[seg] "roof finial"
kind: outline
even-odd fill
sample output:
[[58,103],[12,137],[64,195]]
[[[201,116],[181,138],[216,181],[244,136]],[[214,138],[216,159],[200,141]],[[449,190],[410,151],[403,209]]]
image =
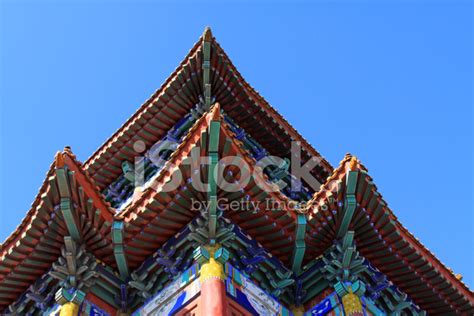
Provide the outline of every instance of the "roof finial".
[[64,166],[64,159],[62,153],[58,151],[55,156],[55,167],[58,168],[63,168]]
[[75,159],[76,157],[73,153],[70,146],[66,145],[68,146],[65,146],[63,152],[67,154],[73,158]]
[[349,168],[351,171],[355,171],[357,167],[357,162],[358,162],[356,157],[354,156],[353,155],[350,161]]
[[211,119],[214,121],[220,121],[220,113],[221,115],[220,109],[220,105],[218,102],[214,104],[214,107],[212,117]]
[[207,26],[204,31],[203,36],[203,37],[205,41],[211,41],[212,39],[212,32],[210,27],[208,26]]

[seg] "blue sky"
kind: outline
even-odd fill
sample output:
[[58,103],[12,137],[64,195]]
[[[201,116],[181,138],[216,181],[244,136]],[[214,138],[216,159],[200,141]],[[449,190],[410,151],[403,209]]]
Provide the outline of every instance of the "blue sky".
[[473,258],[473,47],[472,3],[455,1],[345,1],[256,3],[180,2],[122,1],[46,2],[2,1],[1,6],[0,53],[0,239],[4,240],[22,219],[34,198],[56,151],[69,144],[82,162],[107,138],[157,89],[183,58],[208,24],[216,37],[245,78],[320,152],[335,166],[347,151],[357,155],[367,167],[380,191],[402,223],[456,273],[462,273],[469,286],[474,287]]

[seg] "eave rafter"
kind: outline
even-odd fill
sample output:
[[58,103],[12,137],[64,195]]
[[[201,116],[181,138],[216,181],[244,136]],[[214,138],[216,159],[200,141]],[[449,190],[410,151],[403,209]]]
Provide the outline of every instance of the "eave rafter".
[[[235,265],[247,266],[260,285],[288,302],[304,303],[303,291],[308,298],[321,292],[330,282],[318,271],[321,257],[338,240],[347,244],[347,238],[353,239],[358,252],[406,293],[417,304],[431,313],[474,313],[473,292],[402,226],[384,201],[364,166],[354,157],[347,155],[335,171],[314,148],[245,81],[212,35],[208,28],[180,65],[157,92],[82,166],[68,149],[57,155],[29,212],[17,229],[0,247],[0,310],[14,301],[31,284],[43,275],[60,256],[65,237],[83,243],[84,247],[108,268],[102,272],[123,288],[119,297],[104,284],[104,294],[111,305],[124,307],[127,303],[126,282],[136,290],[129,298],[136,303],[162,288],[169,278],[192,264],[192,249],[198,244],[225,243]],[[220,165],[219,158],[239,156],[254,171],[257,161],[226,121],[226,117],[233,120],[261,145],[262,152],[289,158],[291,140],[301,142],[303,163],[313,156],[321,160],[312,174],[324,183],[304,209],[289,209],[291,199],[275,188],[267,174],[250,175],[246,186],[237,192],[228,192],[222,178],[213,179],[215,174],[225,170],[231,173],[224,176],[227,181],[238,181],[238,168],[231,163]],[[185,115],[196,110],[195,105],[204,105],[205,112],[200,118],[186,121],[186,133],[162,170],[152,180],[153,187],[138,188],[133,194],[130,204],[117,213],[100,193],[120,176],[125,175],[131,164],[140,153],[134,150],[134,144],[141,140],[148,150],[180,123]],[[248,200],[257,204],[266,198],[283,206],[280,211],[256,210],[252,212],[223,211],[218,204],[219,197],[229,201]],[[186,165],[185,161],[195,148],[200,148],[198,157],[211,156],[211,166],[200,168]],[[193,172],[199,172],[210,188],[209,193],[197,191],[191,180]],[[170,193],[162,189],[179,171],[186,182]],[[207,213],[191,212],[190,207],[192,200],[211,202]],[[345,244],[341,265],[346,264],[355,253]],[[390,288],[390,297],[382,297],[388,307],[399,293]],[[401,310],[406,302],[403,296],[399,306],[391,306],[389,310]],[[378,273],[362,272],[366,279]],[[113,276],[116,268],[121,277]],[[38,291],[32,287],[29,295]],[[149,273],[154,275],[146,281]]]
[[[220,157],[238,155],[245,158],[251,167],[256,163],[245,150],[240,147],[234,135],[224,123],[216,124],[223,121],[217,104],[211,113],[200,121],[189,131],[187,136],[188,140],[181,142],[187,144],[191,147],[178,147],[169,160],[171,164],[180,168],[185,180],[189,175],[190,169],[182,168],[180,164],[181,158],[189,155],[193,148],[193,144],[200,145],[201,154],[205,154],[202,147],[206,150],[211,145],[211,153],[215,152]],[[153,185],[153,190],[144,191],[137,194],[136,201],[129,206],[126,211],[119,213],[118,217],[126,220],[125,235],[128,257],[135,262],[140,262],[141,258],[159,245],[137,251],[132,250],[139,245],[138,240],[151,242],[147,236],[154,225],[163,225],[165,213],[159,213],[170,209],[170,205],[177,205],[173,197],[169,196],[166,203],[155,203],[155,208],[145,207],[153,212],[141,210],[143,201],[150,203],[150,197],[160,195],[160,190],[154,189],[159,186]],[[266,230],[261,227],[252,228],[252,214],[235,214],[235,219],[258,238],[263,236],[266,244],[278,242],[280,234],[286,240],[286,256],[290,257],[296,232],[293,218],[297,218],[295,214],[283,210],[279,212],[268,212],[268,215],[263,212],[255,214],[255,219],[260,221],[265,218],[273,218],[274,227]],[[255,181],[251,181],[250,186],[243,191],[243,195],[247,194],[257,201],[261,199],[266,190],[257,188]],[[189,206],[189,199],[194,197],[198,201],[202,200],[198,192],[194,193],[190,183],[185,183],[184,188],[189,192],[185,206]],[[288,205],[280,201],[289,201],[279,192],[270,194],[271,198],[279,201],[281,205]],[[218,197],[229,197],[223,189],[218,191]],[[261,178],[260,181],[270,188],[270,185],[267,178]],[[275,245],[274,251],[282,251],[282,244]],[[232,196],[233,201],[242,198],[241,194]],[[201,168],[204,174],[208,168]],[[159,175],[156,181],[162,181]],[[215,141],[211,140],[220,134]],[[281,234],[286,231],[287,237]],[[167,230],[163,228],[161,235]],[[177,224],[176,228],[183,227]],[[223,187],[222,183],[217,187]],[[174,221],[178,220],[175,215]],[[211,131],[216,128],[215,132]]]
[[[108,229],[112,216],[112,211],[102,199],[95,187],[93,180],[89,178],[68,148],[62,153],[58,153],[34,202],[31,209],[17,229],[0,247],[0,308],[9,304],[35,280],[45,273],[60,254],[64,236],[71,236],[76,240],[83,240],[95,255],[106,258],[111,251],[110,245],[106,242],[109,234]],[[2,295],[2,293],[18,293],[13,295]],[[109,260],[109,264],[113,263]]]
[[[221,126],[220,149],[220,157],[227,162],[222,164],[221,168],[225,168],[225,176],[218,183],[219,190],[218,195],[219,201],[224,201],[229,205],[235,202],[242,203],[246,201],[245,209],[234,211],[230,209],[225,211],[224,215],[243,228],[251,235],[282,260],[287,262],[291,260],[295,237],[298,217],[297,213],[289,208],[290,200],[274,187],[266,175],[258,172],[254,173],[254,169],[257,164],[248,151],[243,148],[241,143],[224,121]],[[245,168],[250,168],[245,179],[241,173],[238,182],[248,184],[240,190],[235,192],[229,192],[227,184],[237,181],[236,175],[238,175],[241,162],[245,163]],[[280,205],[282,210],[271,210],[272,205]],[[232,157],[239,157],[240,161],[225,159]],[[304,220],[300,216],[300,225]],[[299,235],[304,231],[300,230]]]
[[[126,248],[125,254],[130,265],[134,267],[151,253],[153,249],[160,247],[159,240],[154,237],[155,241],[149,240],[147,248],[143,243],[138,242],[139,239],[145,239],[154,230],[160,230],[158,236],[167,236],[161,244],[176,233],[196,215],[189,211],[191,200],[204,201],[203,194],[195,189],[187,179],[191,179],[192,168],[186,159],[192,155],[193,149],[199,155],[204,156],[203,146],[201,146],[203,137],[208,131],[212,119],[219,110],[219,106],[213,106],[210,110],[194,123],[182,141],[158,175],[152,181],[149,187],[142,191],[137,193],[131,205],[124,211],[118,214],[116,218],[124,221],[124,244]],[[178,190],[167,191],[165,185],[174,177],[176,172],[180,173],[181,182]],[[153,246],[149,247],[151,242]]]
[[[84,167],[95,180],[102,190],[121,173],[120,163],[124,160],[132,161],[140,154],[133,150],[133,144],[139,140],[144,141],[147,148],[163,137],[167,131],[172,126],[201,99],[209,109],[214,100],[221,103],[221,107],[233,117],[239,118],[239,124],[249,130],[250,134],[264,141],[264,145],[275,155],[284,157],[289,155],[291,140],[299,141],[303,148],[303,163],[312,157],[320,158],[320,163],[315,172],[315,177],[322,181],[332,172],[332,167],[296,130],[245,81],[212,35],[210,29],[206,29],[203,35],[191,50],[182,62],[166,81],[114,135],[108,140],[85,162]],[[263,125],[256,124],[259,120],[266,123],[267,129],[256,128]],[[241,115],[249,112],[254,114],[255,118],[251,117],[247,118]],[[240,98],[241,102],[234,103]]]
[[[384,273],[398,286],[411,296],[416,303],[429,312],[456,310],[459,313],[468,310],[474,310],[474,300],[472,292],[463,284],[423,246],[401,225],[386,204],[369,176],[365,167],[351,156],[347,156],[309,204],[308,217],[312,233],[308,234],[307,243],[311,245],[330,240],[338,236],[342,236],[348,228],[354,230],[356,243],[360,252]],[[310,256],[319,256],[317,252],[312,251]],[[436,300],[437,306],[428,303]],[[329,233],[329,237],[323,236]]]
[[[332,172],[333,168],[276,110],[247,83],[233,64],[230,59],[214,38],[213,39],[211,62],[213,93],[216,97],[216,100],[221,103],[222,108],[233,117],[235,117],[240,125],[256,138],[262,141],[264,146],[270,150],[271,154],[281,157],[289,157],[291,145],[291,141],[296,141],[302,143],[303,157],[303,162],[313,158],[318,158],[320,162],[319,166],[315,169],[314,174],[321,182]],[[254,128],[254,126],[267,126],[270,128]]]

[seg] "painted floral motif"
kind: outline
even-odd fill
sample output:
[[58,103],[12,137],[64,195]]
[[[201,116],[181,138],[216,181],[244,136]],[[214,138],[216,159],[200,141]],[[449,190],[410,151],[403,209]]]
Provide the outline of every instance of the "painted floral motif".
[[246,296],[253,308],[261,315],[278,315],[280,310],[280,304],[277,302],[270,296],[258,287],[251,282],[246,279],[242,287],[242,291]]

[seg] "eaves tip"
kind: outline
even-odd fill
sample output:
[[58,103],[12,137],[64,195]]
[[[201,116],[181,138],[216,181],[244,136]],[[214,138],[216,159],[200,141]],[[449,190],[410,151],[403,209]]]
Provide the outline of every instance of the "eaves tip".
[[212,39],[212,32],[210,26],[206,26],[204,31],[203,34],[203,39],[206,41],[211,41]]
[[64,164],[64,159],[63,154],[59,151],[58,151],[55,156],[54,164],[56,169],[58,169],[63,168],[65,163]]
[[354,156],[352,156],[349,164],[349,168],[351,171],[355,171],[357,168],[358,161],[356,157]]
[[212,120],[215,121],[220,121],[220,117],[221,113],[220,109],[220,105],[217,101],[217,103],[215,103],[212,115]]

